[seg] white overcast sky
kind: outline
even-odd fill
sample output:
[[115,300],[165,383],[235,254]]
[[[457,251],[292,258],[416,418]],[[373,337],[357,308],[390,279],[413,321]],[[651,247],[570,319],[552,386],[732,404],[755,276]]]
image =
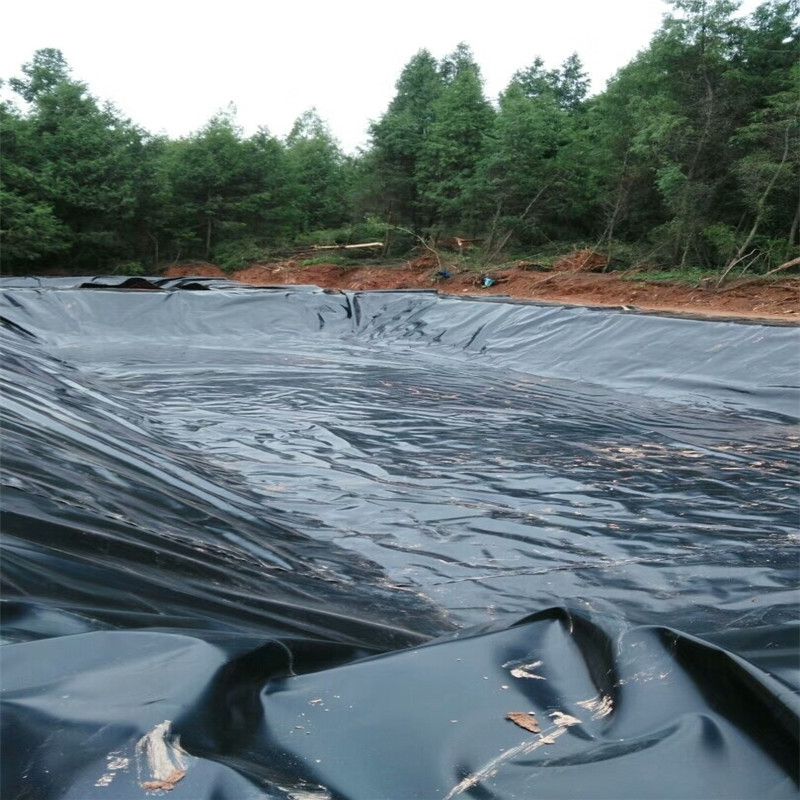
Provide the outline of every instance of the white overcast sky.
[[[441,58],[461,41],[469,43],[482,67],[487,95],[494,98],[516,70],[541,55],[550,67],[558,64],[573,51],[578,51],[592,80],[592,91],[600,91],[608,78],[647,44],[668,6],[661,0],[400,0],[390,3],[365,0],[222,0],[137,0],[128,3],[105,0],[29,0],[5,4],[0,29],[0,77],[11,78],[39,47],[57,47],[63,51],[77,78],[86,82],[95,96],[113,101],[126,115],[149,130],[180,137],[199,128],[218,110],[233,102],[238,110],[238,120],[248,134],[263,125],[282,137],[302,110],[315,106],[348,152],[365,143],[368,123],[386,109],[402,66],[422,47]],[[742,9],[751,11],[757,0],[746,0]]]

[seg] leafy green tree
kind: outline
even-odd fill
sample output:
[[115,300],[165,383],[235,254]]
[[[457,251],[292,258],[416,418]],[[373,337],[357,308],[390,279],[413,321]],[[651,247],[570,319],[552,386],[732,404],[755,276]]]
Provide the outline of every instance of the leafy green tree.
[[454,54],[443,61],[442,70],[445,85],[433,105],[433,121],[422,143],[416,170],[418,184],[427,215],[427,226],[439,223],[445,226],[457,225],[468,216],[467,197],[473,192],[479,163],[484,155],[495,112],[484,96],[480,71],[467,47],[461,45]]
[[589,84],[588,76],[583,67],[582,62],[577,53],[572,53],[561,65],[556,83],[556,94],[559,104],[565,109],[578,110],[584,102],[587,95]]
[[530,66],[515,73],[511,82],[530,99],[551,98],[562,108],[569,110],[578,110],[586,98],[589,82],[578,54],[573,52],[563,63],[560,68],[546,71],[543,59],[538,56]]
[[168,225],[177,253],[189,254],[199,253],[208,260],[216,245],[239,238],[265,241],[283,236],[291,218],[292,197],[287,190],[290,171],[281,144],[263,130],[246,140],[235,122],[233,108],[212,117],[206,126],[195,135],[171,144],[164,153],[167,181],[171,188],[173,213]]
[[741,258],[756,239],[760,229],[772,222],[773,231],[783,233],[783,238],[790,247],[795,243],[800,215],[800,201],[797,196],[800,173],[800,70],[799,63],[792,69],[793,87],[767,98],[766,107],[752,114],[749,123],[738,130],[734,138],[744,153],[733,165],[746,211],[746,216],[752,223],[736,254],[736,258]]
[[422,49],[405,66],[396,85],[396,93],[386,113],[371,127],[372,149],[368,156],[374,181],[371,187],[376,206],[391,220],[417,228],[421,225],[422,203],[418,172],[418,165],[423,146],[434,122],[434,106],[443,89],[444,81],[436,61],[428,51]]
[[734,158],[731,170],[736,180],[738,191],[735,196],[744,207],[745,227],[738,232],[743,239],[738,252],[741,256],[760,236],[773,241],[783,239],[789,248],[797,245],[800,232],[800,145],[798,141],[798,118],[800,99],[800,4],[795,0],[775,0],[761,4],[752,14],[751,24],[743,28],[740,42],[732,59],[729,81],[741,114],[728,151]]
[[177,140],[151,136],[90,95],[57,49],[39,50],[9,84],[23,103],[0,103],[2,146],[0,242],[4,267],[33,269],[53,263],[76,269],[102,269],[124,259],[156,265],[167,258],[204,256],[234,266],[296,236],[331,238],[314,230],[339,228],[337,238],[386,230],[386,222],[433,235],[443,231],[484,234],[490,250],[548,240],[594,240],[607,249],[646,244],[652,257],[668,265],[724,266],[742,262],[763,268],[793,259],[800,236],[800,139],[798,116],[800,41],[798,0],[767,0],[745,19],[731,0],[674,0],[654,39],[594,97],[587,97],[588,80],[576,53],[552,70],[540,59],[516,73],[495,108],[485,98],[478,64],[464,43],[438,63],[428,51],[419,51],[403,69],[387,111],[370,127],[371,147],[355,156],[344,156],[326,125],[313,110],[301,116],[284,142],[264,130],[245,138],[231,112],[216,115],[199,133]]
[[64,252],[70,245],[70,231],[55,215],[52,205],[43,199],[44,189],[37,168],[36,142],[31,137],[31,123],[6,101],[0,104],[0,139],[3,149],[3,161],[0,176],[0,252],[5,266],[12,268]]
[[609,248],[616,237],[638,240],[647,239],[651,231],[663,223],[666,213],[662,197],[655,182],[660,150],[656,144],[671,123],[660,116],[662,110],[658,93],[661,76],[650,66],[649,53],[641,54],[614,76],[603,93],[587,103],[586,114],[578,133],[579,141],[577,159],[585,168],[584,190],[593,208],[587,213],[597,221],[596,235],[599,242]]
[[302,231],[333,227],[348,219],[350,212],[343,202],[346,192],[345,159],[337,143],[314,108],[305,112],[296,120],[286,141],[287,155],[291,178],[297,190],[296,204],[299,214],[299,224]]
[[173,218],[174,195],[166,164],[166,155],[173,144],[165,137],[144,137],[135,147],[137,177],[134,188],[133,224],[130,235],[130,252],[137,258],[155,267],[167,256],[171,248],[174,255],[174,238],[170,223]]
[[490,250],[503,247],[515,233],[518,240],[530,242],[535,236],[536,220],[547,205],[552,203],[556,194],[560,168],[559,154],[568,134],[569,119],[549,93],[530,98],[523,87],[514,79],[501,97],[499,111],[493,125],[491,138],[478,169],[477,196],[482,195],[492,203],[492,224],[487,245]]
[[36,51],[31,61],[22,66],[23,77],[13,78],[9,82],[12,89],[23,98],[26,102],[33,103],[42,95],[52,90],[59,84],[69,81],[70,69],[61,51],[53,48],[45,48]]
[[10,82],[32,106],[28,118],[31,140],[36,143],[31,166],[37,177],[38,200],[52,208],[53,215],[70,230],[70,249],[66,256],[73,265],[98,268],[111,259],[124,255],[126,236],[132,221],[136,167],[134,156],[135,145],[141,140],[141,132],[109,105],[100,106],[81,83],[70,79],[65,62],[58,50],[37,51],[32,62],[23,67],[24,77]]
[[659,155],[656,182],[668,212],[668,219],[661,228],[661,235],[669,250],[671,260],[684,266],[691,260],[702,263],[706,260],[703,232],[712,221],[712,209],[724,186],[725,172],[720,171],[716,158],[723,153],[732,131],[731,104],[725,81],[729,54],[739,34],[739,21],[733,16],[737,5],[727,0],[674,0],[674,12],[666,18],[664,25],[650,49],[650,67],[668,78],[661,81],[653,98],[654,112],[648,133]]
[[480,78],[480,72],[471,49],[465,42],[459,42],[454,51],[442,58],[438,65],[438,70],[443,82],[447,85],[451,84],[460,76],[465,72],[477,74]]
[[493,205],[487,246],[490,252],[505,245],[514,235],[518,242],[532,242],[544,237],[569,235],[580,227],[580,218],[586,206],[580,201],[579,175],[576,167],[581,163],[574,153],[579,123],[577,118],[586,90],[585,77],[578,56],[571,56],[560,69],[547,71],[541,58],[536,58],[530,67],[516,73],[501,97],[490,140],[479,168],[478,195],[491,199]]

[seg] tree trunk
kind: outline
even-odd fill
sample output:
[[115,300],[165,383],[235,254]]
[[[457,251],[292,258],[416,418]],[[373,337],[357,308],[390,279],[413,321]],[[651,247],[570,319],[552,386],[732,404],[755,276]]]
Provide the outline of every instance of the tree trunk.
[[[706,88],[705,102],[706,106],[706,117],[704,127],[697,144],[693,158],[687,173],[686,186],[684,190],[681,213],[681,225],[682,233],[686,226],[686,217],[688,213],[690,188],[707,138],[710,132],[713,113],[714,99],[713,89],[709,80],[707,70],[704,64],[703,77]],[[691,244],[691,236],[688,233],[684,234],[686,239],[680,263],[681,268],[685,267],[688,254]],[[704,50],[704,43],[701,48],[702,53]]]
[[716,285],[717,288],[721,287],[727,276],[738,263],[751,256],[755,256],[756,257],[747,263],[742,273],[758,258],[755,250],[754,250],[747,254],[739,257],[730,262],[722,273]]
[[630,151],[629,147],[625,153],[620,178],[617,188],[615,204],[605,232],[601,238],[601,242],[605,239],[608,253],[608,259],[606,264],[603,268],[603,273],[607,270],[610,263],[610,255],[614,231],[617,219],[622,206],[623,199],[627,198],[627,192],[624,188],[627,167]]
[[379,247],[383,247],[384,243],[380,241],[375,242],[363,243],[358,243],[343,245],[312,245],[313,251],[343,250],[368,249],[374,249]]
[[159,242],[158,237],[153,235],[152,233],[148,233],[149,238],[153,241],[154,255],[154,265],[157,266],[159,262]]
[[757,232],[763,217],[767,200],[778,177],[782,170],[788,156],[789,150],[789,140],[790,126],[788,126],[785,133],[785,145],[780,163],[775,171],[758,201],[756,207],[756,213],[753,224],[746,239],[739,249],[731,263],[735,263],[741,260],[742,255],[751,243]]
[[433,255],[436,260],[438,268],[441,270],[442,266],[441,258],[436,246],[436,239],[432,237],[430,242],[426,241],[424,237],[407,228],[400,226],[395,226],[396,230],[402,231],[411,235],[418,240],[423,247]]
[[390,200],[387,216],[387,225],[385,233],[383,246],[381,254],[381,258],[386,258],[388,254],[391,243],[392,219],[392,203]]
[[765,275],[771,275],[783,270],[785,270],[794,267],[800,266],[800,256],[784,263],[779,266],[768,271]]
[[[790,246],[794,245],[797,237],[798,229],[800,226],[800,192],[798,195],[798,203],[790,230],[788,240]],[[798,187],[800,190],[800,183],[798,183]]]
[[[488,264],[501,253],[513,234],[513,229],[507,229],[499,239],[498,242],[491,251],[487,248],[486,264]],[[544,193],[549,187],[551,183],[547,183],[539,189],[519,216],[519,221],[523,222]]]
[[497,225],[502,208],[502,201],[498,200],[492,222],[487,242],[484,250],[488,253],[492,251],[492,250],[497,232]]

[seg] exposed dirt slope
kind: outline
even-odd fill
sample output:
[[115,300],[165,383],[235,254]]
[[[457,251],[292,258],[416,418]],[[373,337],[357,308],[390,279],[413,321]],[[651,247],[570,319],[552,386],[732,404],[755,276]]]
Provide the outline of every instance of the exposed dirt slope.
[[[252,285],[286,285],[313,284],[324,288],[358,290],[414,289],[435,289],[444,294],[469,295],[506,295],[515,298],[576,305],[626,307],[666,313],[769,320],[800,323],[800,278],[791,278],[770,282],[751,280],[734,282],[718,290],[711,285],[696,287],[681,284],[624,280],[619,273],[599,273],[570,270],[547,272],[519,268],[491,272],[497,283],[488,289],[481,286],[481,276],[473,272],[454,273],[447,279],[437,278],[438,266],[429,259],[423,258],[398,266],[370,266],[347,268],[335,265],[300,266],[291,261],[249,267],[234,274],[233,279]],[[203,264],[202,271],[196,266],[170,268],[166,275],[171,277],[188,276],[225,277],[224,273],[216,267]]]

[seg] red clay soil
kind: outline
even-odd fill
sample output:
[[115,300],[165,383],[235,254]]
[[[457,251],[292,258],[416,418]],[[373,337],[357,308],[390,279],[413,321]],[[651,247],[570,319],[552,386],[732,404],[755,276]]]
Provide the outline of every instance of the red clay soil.
[[578,250],[561,258],[553,264],[553,271],[560,272],[594,272],[604,270],[608,263],[608,259],[604,256],[589,249]]
[[174,266],[167,269],[165,276],[171,278],[197,277],[220,278],[224,278],[228,276],[216,265],[205,262],[196,262],[178,266]]
[[[451,278],[442,280],[435,277],[440,268],[431,258],[424,257],[399,266],[342,267],[337,265],[319,265],[303,267],[292,261],[253,266],[235,273],[233,279],[251,285],[285,285],[312,284],[324,288],[353,290],[434,289],[441,293],[465,296],[506,295],[514,298],[573,305],[619,307],[684,315],[755,319],[800,323],[800,278],[791,277],[776,281],[747,280],[729,283],[719,290],[712,285],[696,287],[681,284],[624,280],[619,273],[598,273],[584,271],[588,265],[570,268],[563,266],[557,271],[548,272],[517,268],[491,272],[497,284],[487,289],[481,285],[481,276],[474,272],[453,273]],[[201,276],[226,277],[217,267],[206,265],[172,268],[165,273],[169,277]]]

